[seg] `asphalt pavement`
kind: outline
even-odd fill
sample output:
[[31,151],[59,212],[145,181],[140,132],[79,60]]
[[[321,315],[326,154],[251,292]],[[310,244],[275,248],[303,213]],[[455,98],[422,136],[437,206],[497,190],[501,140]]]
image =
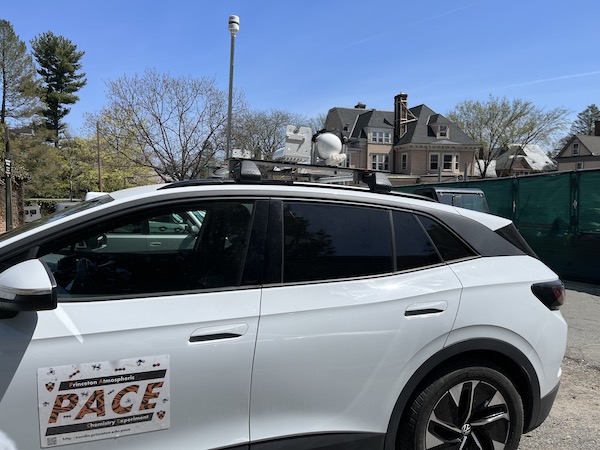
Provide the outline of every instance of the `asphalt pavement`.
[[567,289],[566,302],[560,309],[569,326],[566,356],[562,365],[563,371],[558,395],[548,418],[540,427],[524,435],[518,450],[598,450],[600,446],[600,286],[569,282],[564,282]]
[[600,369],[600,286],[573,282],[565,281],[567,292],[565,304],[561,307],[561,311],[568,324],[568,339],[565,357],[581,362],[590,367]]

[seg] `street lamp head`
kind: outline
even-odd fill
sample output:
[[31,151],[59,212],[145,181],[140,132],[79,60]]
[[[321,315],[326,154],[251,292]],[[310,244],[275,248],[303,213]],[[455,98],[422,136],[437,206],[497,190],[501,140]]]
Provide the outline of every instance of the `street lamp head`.
[[240,25],[239,17],[235,15],[231,15],[230,17],[229,15],[229,23],[228,27],[232,37],[235,37],[236,33],[239,31]]

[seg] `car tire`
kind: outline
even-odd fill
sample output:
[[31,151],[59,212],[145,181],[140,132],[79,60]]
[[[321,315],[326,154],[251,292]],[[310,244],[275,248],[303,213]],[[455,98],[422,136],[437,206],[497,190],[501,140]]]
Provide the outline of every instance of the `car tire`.
[[469,365],[471,366],[450,369],[424,387],[415,398],[400,425],[397,448],[403,450],[456,449],[467,450],[471,449],[494,450],[500,448],[507,450],[517,449],[523,429],[523,407],[520,395],[510,380],[500,369],[485,366]]

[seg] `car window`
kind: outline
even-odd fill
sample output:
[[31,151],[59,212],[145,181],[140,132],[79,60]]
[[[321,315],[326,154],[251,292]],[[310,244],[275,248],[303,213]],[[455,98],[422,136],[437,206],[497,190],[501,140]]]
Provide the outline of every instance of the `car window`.
[[425,229],[431,238],[440,254],[445,261],[450,261],[473,256],[474,254],[469,248],[445,227],[438,222],[430,218],[423,216],[419,216],[419,219]]
[[27,232],[55,221],[95,207],[113,201],[112,197],[107,194],[85,201],[76,203],[68,208],[62,209],[51,214],[40,218],[32,222],[25,223],[25,224],[0,234],[0,241],[6,240]]
[[165,208],[157,208],[108,220],[94,224],[85,231],[56,240],[41,246],[38,256],[48,264],[59,285],[59,300],[87,297],[106,296],[122,296],[144,294],[157,294],[193,290],[239,286],[244,266],[245,254],[249,241],[253,208],[253,202],[223,201]]
[[389,212],[374,208],[325,204],[295,203],[290,202],[284,205],[284,281],[289,282],[344,278],[393,272],[391,230]]
[[432,241],[412,213],[398,211],[394,211],[393,214],[395,243],[396,251],[396,262],[398,271],[417,268],[440,263],[441,259]]

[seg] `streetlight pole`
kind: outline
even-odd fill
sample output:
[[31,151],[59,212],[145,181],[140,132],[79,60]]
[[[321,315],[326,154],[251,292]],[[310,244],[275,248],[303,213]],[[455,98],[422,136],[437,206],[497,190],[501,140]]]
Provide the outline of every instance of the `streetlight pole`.
[[228,26],[231,36],[230,59],[229,88],[228,109],[227,132],[227,159],[230,159],[232,155],[231,143],[232,121],[232,106],[233,84],[234,62],[235,37],[240,27],[239,17],[232,14],[229,18]]

